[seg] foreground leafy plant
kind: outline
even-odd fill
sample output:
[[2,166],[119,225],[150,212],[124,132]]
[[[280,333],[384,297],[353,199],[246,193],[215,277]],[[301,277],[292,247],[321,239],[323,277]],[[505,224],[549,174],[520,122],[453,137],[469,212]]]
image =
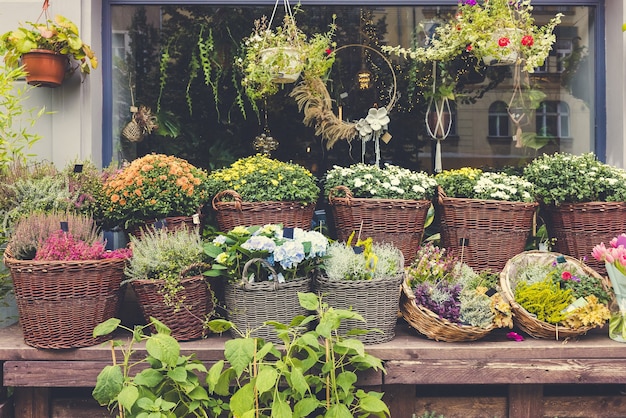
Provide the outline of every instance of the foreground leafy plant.
[[[218,362],[209,369],[207,383],[211,395],[230,396],[230,410],[235,417],[337,417],[372,416],[385,417],[390,416],[389,410],[382,400],[382,393],[357,389],[357,371],[371,369],[384,371],[381,360],[366,353],[362,342],[356,339],[342,337],[338,332],[341,321],[347,319],[364,320],[358,313],[347,310],[335,309],[322,302],[321,298],[312,293],[298,293],[301,306],[316,314],[295,317],[289,325],[274,322],[267,324],[273,326],[284,345],[284,349],[278,350],[273,343],[250,337],[246,334],[226,342],[224,355],[229,367],[224,360]],[[231,322],[220,319],[208,322],[213,332],[222,332],[234,326]],[[307,330],[315,322],[315,328]]]
[[[170,329],[153,317],[150,324],[132,329],[122,326],[119,319],[113,318],[97,326],[94,330],[94,337],[107,335],[119,328],[131,332],[133,337],[128,343],[117,340],[111,341],[111,348],[113,364],[105,366],[98,376],[92,395],[101,405],[117,409],[119,417],[153,418],[200,417],[219,416],[229,406],[218,399],[210,398],[206,390],[200,383],[197,373],[207,373],[206,367],[192,355],[188,356],[180,356],[180,344],[170,334]],[[135,352],[134,344],[144,341],[147,355],[141,362],[130,358]],[[154,326],[157,332],[148,336],[143,332],[150,326]],[[120,349],[122,354],[122,363],[117,363],[116,348]],[[138,369],[143,369],[132,376],[131,372]]]

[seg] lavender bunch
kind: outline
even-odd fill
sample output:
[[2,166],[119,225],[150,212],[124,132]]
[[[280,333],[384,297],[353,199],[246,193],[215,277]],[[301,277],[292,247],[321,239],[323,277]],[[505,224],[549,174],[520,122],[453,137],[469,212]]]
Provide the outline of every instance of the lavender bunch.
[[415,302],[417,306],[422,306],[428,309],[442,318],[454,323],[460,323],[461,304],[460,300],[461,286],[458,284],[451,284],[445,280],[434,283],[425,282],[415,286]]

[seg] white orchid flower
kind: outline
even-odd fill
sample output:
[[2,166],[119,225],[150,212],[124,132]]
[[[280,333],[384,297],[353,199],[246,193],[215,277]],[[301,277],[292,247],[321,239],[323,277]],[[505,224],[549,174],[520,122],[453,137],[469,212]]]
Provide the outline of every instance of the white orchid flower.
[[384,108],[370,108],[367,116],[365,119],[369,124],[372,130],[376,131],[380,131],[381,129],[385,129],[390,121],[390,119],[387,114],[387,109],[383,107]]
[[362,118],[356,123],[356,128],[358,132],[361,137],[368,137],[373,131],[372,127],[371,127],[369,122],[366,119]]

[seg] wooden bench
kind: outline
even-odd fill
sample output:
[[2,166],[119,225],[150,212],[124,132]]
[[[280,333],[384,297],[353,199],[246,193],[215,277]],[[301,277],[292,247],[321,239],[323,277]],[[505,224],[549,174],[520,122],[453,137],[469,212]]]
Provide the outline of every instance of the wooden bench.
[[[411,418],[429,411],[449,417],[540,417],[545,416],[626,417],[626,398],[621,395],[622,385],[626,384],[626,345],[609,340],[604,329],[595,331],[576,340],[556,341],[527,339],[521,342],[507,341],[505,330],[500,330],[477,342],[448,343],[432,341],[418,335],[402,322],[397,326],[397,336],[391,342],[369,346],[368,352],[384,360],[387,374],[368,372],[358,384],[374,387],[385,392],[385,397],[394,418]],[[15,417],[26,418],[97,416],[109,416],[104,408],[93,410],[86,415],[68,412],[68,405],[64,407],[65,415],[54,410],[55,388],[85,388],[85,394],[94,386],[97,374],[107,364],[111,363],[111,352],[108,345],[69,350],[40,350],[25,345],[19,326],[0,329],[0,359],[3,363],[3,386],[13,388]],[[195,353],[206,365],[222,358],[224,343],[229,336],[212,336],[207,339],[181,343],[184,353]],[[78,410],[94,403],[87,394],[73,401]],[[137,356],[144,356],[141,348]]]

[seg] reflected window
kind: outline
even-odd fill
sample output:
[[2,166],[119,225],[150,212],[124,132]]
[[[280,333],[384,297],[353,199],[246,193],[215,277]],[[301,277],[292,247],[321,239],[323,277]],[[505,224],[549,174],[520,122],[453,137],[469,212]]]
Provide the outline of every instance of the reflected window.
[[509,129],[509,116],[507,110],[507,105],[502,101],[496,101],[490,105],[488,113],[489,137],[501,138],[510,136]]
[[570,136],[570,128],[569,130],[570,118],[569,107],[565,102],[559,101],[543,101],[537,110],[536,117],[536,123],[537,135],[544,137],[564,138]]

